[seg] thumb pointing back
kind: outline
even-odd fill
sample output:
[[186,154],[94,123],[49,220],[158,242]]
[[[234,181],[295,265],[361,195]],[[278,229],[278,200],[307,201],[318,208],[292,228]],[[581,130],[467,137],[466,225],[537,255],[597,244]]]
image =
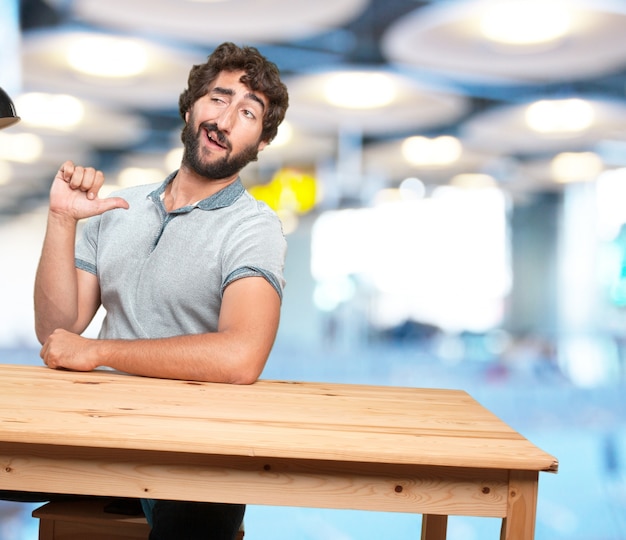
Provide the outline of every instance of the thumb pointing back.
[[111,198],[99,199],[98,204],[100,212],[101,213],[118,208],[128,209],[129,205],[127,201],[120,197],[109,197]]

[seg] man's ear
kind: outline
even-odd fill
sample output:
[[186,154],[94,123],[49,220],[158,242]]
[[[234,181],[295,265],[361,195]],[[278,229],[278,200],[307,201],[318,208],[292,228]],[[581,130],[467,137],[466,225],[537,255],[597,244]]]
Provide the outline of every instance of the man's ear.
[[261,151],[269,144],[268,141],[265,141],[261,140],[258,146],[258,150],[259,152]]
[[185,112],[185,122],[187,125],[189,118],[189,111]]

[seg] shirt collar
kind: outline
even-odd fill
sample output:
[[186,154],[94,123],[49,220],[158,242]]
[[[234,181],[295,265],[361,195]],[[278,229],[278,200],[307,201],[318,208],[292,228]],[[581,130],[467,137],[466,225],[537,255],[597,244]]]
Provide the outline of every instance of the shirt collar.
[[[242,195],[245,189],[239,177],[236,180],[208,198],[201,200],[194,204],[180,209],[177,211],[188,210],[196,207],[202,210],[213,210],[230,206]],[[156,203],[161,201],[162,197],[167,186],[174,178],[177,172],[177,170],[169,175],[159,187],[148,195],[151,200]]]

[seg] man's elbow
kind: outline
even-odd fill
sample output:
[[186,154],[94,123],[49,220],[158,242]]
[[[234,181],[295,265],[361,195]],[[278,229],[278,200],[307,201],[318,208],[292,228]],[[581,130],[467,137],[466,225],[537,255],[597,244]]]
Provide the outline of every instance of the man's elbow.
[[258,361],[251,364],[247,364],[236,370],[232,373],[231,383],[239,385],[249,385],[255,383],[259,378],[265,364],[265,360],[261,362]]
[[241,374],[232,379],[231,384],[240,385],[250,385],[256,382],[260,375]]
[[269,356],[265,354],[254,353],[245,355],[236,362],[231,373],[230,381],[232,384],[245,385],[249,385],[254,383],[259,379]]
[[42,324],[35,320],[35,334],[37,339],[41,345],[44,345],[52,331],[48,328],[43,326]]

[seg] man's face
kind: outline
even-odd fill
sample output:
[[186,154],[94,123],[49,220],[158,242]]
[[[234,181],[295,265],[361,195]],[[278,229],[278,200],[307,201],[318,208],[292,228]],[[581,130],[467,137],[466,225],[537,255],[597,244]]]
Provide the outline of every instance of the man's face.
[[244,72],[221,72],[206,95],[196,101],[186,116],[186,124],[182,133],[184,148],[183,164],[189,167],[198,174],[209,179],[226,179],[237,176],[240,170],[246,165],[257,158],[257,153],[266,146],[266,142],[260,140],[263,118],[268,102],[263,94],[253,92],[239,80]]

